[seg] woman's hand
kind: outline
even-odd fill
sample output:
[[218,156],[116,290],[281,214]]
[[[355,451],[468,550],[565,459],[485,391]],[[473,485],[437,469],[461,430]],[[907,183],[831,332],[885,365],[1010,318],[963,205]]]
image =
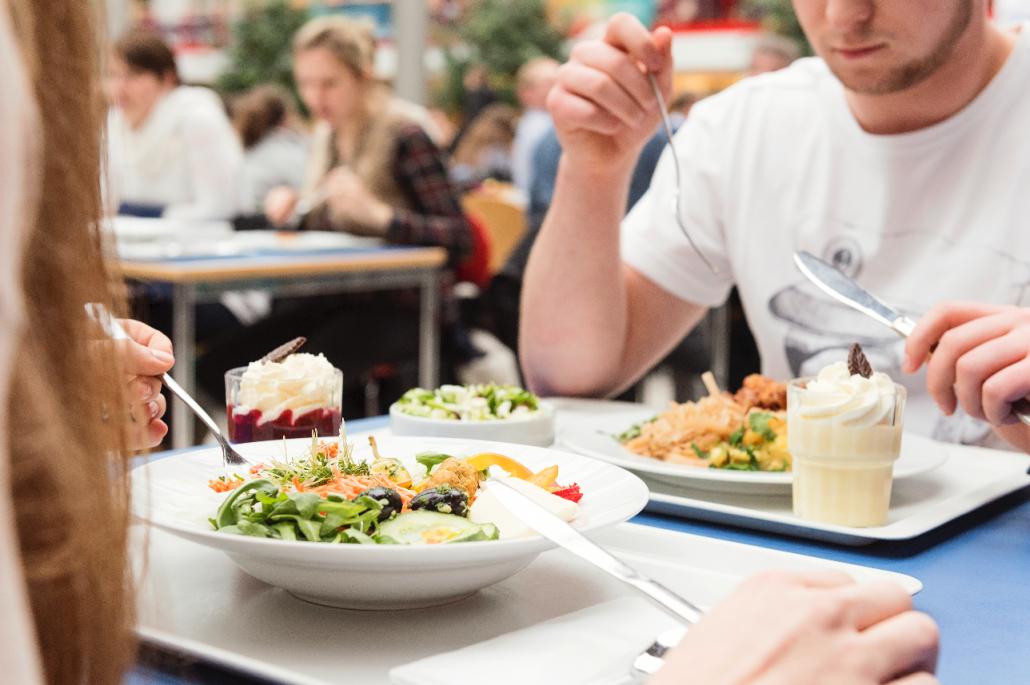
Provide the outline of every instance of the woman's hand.
[[669,100],[672,82],[671,31],[663,26],[650,33],[633,15],[621,13],[610,18],[603,39],[579,43],[572,51],[569,61],[558,69],[556,83],[548,93],[547,106],[553,117],[565,159],[594,171],[632,168],[643,145],[654,133],[660,120],[659,106],[649,81],[648,73],[654,74],[665,99]]
[[346,167],[338,167],[329,172],[325,181],[325,187],[328,205],[333,218],[377,230],[377,234],[385,233],[393,217],[393,210],[375,196],[355,173]]
[[264,214],[271,224],[278,227],[285,225],[293,214],[299,200],[299,193],[289,186],[277,186],[268,192],[264,200]]
[[168,432],[168,426],[161,420],[166,410],[166,401],[161,392],[160,375],[170,370],[174,364],[171,341],[163,334],[141,322],[129,319],[122,319],[118,321],[132,340],[119,342],[122,367],[128,375],[127,397],[130,404],[130,415],[133,425],[130,435],[130,449],[142,449],[157,446]]
[[833,572],[799,574],[775,572],[752,577],[688,631],[682,643],[667,656],[666,664],[652,681],[652,685],[839,685],[930,685],[938,682],[934,676],[939,638],[937,626],[928,616],[911,610],[911,598],[899,585],[883,582],[855,583],[849,575]]
[[921,318],[906,343],[905,372],[914,372],[927,363],[927,389],[943,412],[950,416],[959,405],[970,416],[987,421],[996,427],[1018,422],[1011,409],[1013,402],[1030,395],[1030,308],[961,302],[947,302],[938,305]]

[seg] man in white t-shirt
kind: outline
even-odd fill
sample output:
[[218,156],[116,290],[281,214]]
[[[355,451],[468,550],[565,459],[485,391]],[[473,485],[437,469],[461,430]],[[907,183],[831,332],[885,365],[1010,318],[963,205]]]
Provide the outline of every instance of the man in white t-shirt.
[[[946,417],[935,407],[922,376],[903,375],[904,345],[893,333],[821,295],[794,268],[791,255],[800,248],[827,259],[887,301],[917,318],[939,301],[960,298],[1005,305],[1030,305],[1030,30],[1003,30],[988,22],[986,0],[922,0],[902,3],[870,0],[794,0],[797,15],[819,57],[800,60],[785,70],[746,80],[696,105],[674,141],[683,174],[681,208],[692,239],[719,270],[712,273],[681,232],[675,219],[675,171],[668,153],[661,160],[648,193],[619,226],[626,185],[636,154],[660,117],[645,71],[653,72],[667,93],[671,79],[670,32],[661,28],[651,33],[625,14],[612,18],[603,40],[580,45],[562,68],[548,101],[564,148],[554,200],[529,262],[524,290],[521,353],[528,381],[538,392],[604,395],[628,386],[664,354],[736,285],[761,352],[764,373],[779,379],[810,374],[827,363],[843,359],[850,343],[861,342],[874,366],[910,387],[906,426],[939,439],[979,443],[990,437],[991,426],[961,413]],[[1030,445],[1030,435],[1011,425],[995,430],[1015,444]]]

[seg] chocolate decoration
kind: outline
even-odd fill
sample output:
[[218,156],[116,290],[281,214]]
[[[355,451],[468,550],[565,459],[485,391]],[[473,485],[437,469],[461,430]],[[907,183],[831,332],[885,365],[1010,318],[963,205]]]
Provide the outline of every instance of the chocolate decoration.
[[869,362],[858,343],[854,343],[849,350],[848,361],[848,369],[850,374],[855,375],[859,375],[865,378],[869,378],[873,375],[873,370]]
[[306,343],[306,338],[302,336],[294,339],[276,348],[261,358],[260,362],[279,362],[296,352]]

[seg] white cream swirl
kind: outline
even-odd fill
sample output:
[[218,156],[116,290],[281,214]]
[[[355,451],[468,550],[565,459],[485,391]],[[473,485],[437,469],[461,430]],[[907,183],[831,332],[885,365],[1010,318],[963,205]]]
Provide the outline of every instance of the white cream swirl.
[[241,378],[238,402],[241,410],[261,410],[261,424],[276,419],[286,410],[291,410],[295,418],[313,410],[338,406],[342,383],[337,371],[322,354],[297,353],[291,355],[281,362],[251,362]]
[[895,408],[896,389],[892,380],[884,373],[876,372],[868,379],[860,375],[851,375],[845,362],[837,362],[822,369],[815,378],[808,382],[804,392],[800,394],[801,403],[796,409],[797,415],[804,418],[826,420],[852,427],[863,427],[890,422]]

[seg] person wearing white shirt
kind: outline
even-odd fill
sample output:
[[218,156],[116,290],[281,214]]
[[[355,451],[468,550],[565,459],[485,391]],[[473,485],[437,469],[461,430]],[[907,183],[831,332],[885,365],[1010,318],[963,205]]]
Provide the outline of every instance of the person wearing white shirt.
[[107,132],[107,188],[109,203],[123,212],[190,220],[227,220],[237,214],[242,160],[242,150],[218,96],[209,89],[180,85],[172,51],[158,35],[134,30],[118,40],[108,61],[105,89],[110,105]]
[[637,150],[651,134],[659,113],[645,70],[652,71],[668,94],[671,83],[671,34],[663,28],[651,33],[625,14],[611,20],[604,39],[579,45],[548,99],[565,150],[553,203],[529,262],[523,296],[522,355],[529,384],[547,394],[596,395],[619,391],[641,375],[736,285],[761,353],[763,372],[777,379],[804,376],[844,356],[850,343],[861,342],[873,365],[908,386],[907,428],[943,441],[985,444],[1006,440],[1020,447],[1030,439],[1017,425],[994,426],[962,412],[940,412],[921,375],[903,374],[904,348],[897,335],[821,295],[793,268],[792,252],[804,249],[827,260],[915,319],[939,301],[972,297],[989,305],[1030,305],[1030,138],[1024,134],[1030,115],[1030,28],[1003,29],[989,22],[987,0],[940,0],[898,3],[869,0],[794,0],[797,15],[819,57],[799,60],[786,69],[746,80],[697,104],[674,140],[683,174],[680,205],[688,232],[717,270],[713,273],[680,230],[675,217],[676,175],[668,151],[659,164],[649,191],[619,227],[626,186]]
[[517,75],[517,96],[523,108],[523,113],[517,125],[512,148],[512,176],[514,184],[528,196],[531,179],[533,155],[537,146],[551,127],[551,117],[546,108],[547,95],[554,81],[559,64],[553,58],[541,57],[529,61],[520,68]]

